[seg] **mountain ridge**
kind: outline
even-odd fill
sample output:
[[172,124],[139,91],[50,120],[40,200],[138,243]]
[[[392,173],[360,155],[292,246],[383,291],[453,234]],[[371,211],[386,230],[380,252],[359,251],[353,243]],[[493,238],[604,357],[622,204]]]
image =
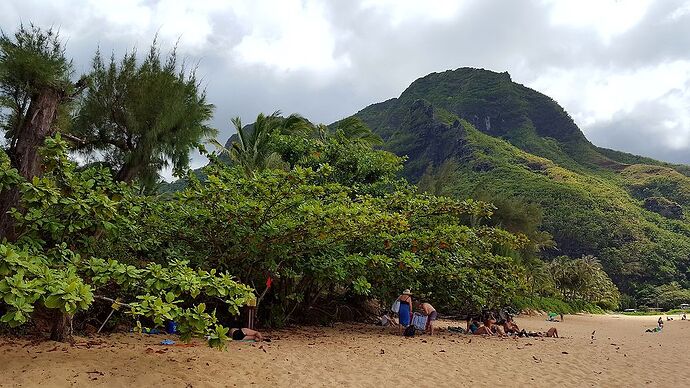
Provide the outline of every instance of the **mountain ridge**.
[[[484,192],[536,203],[544,210],[544,228],[553,235],[559,248],[550,255],[567,254],[571,256],[592,255],[599,257],[608,273],[625,292],[636,293],[645,283],[662,284],[674,281],[690,287],[690,226],[683,213],[690,210],[690,182],[688,166],[671,164],[644,157],[595,146],[589,141],[566,111],[553,99],[537,91],[513,82],[509,74],[470,68],[458,68],[418,78],[398,97],[368,106],[355,114],[384,139],[384,149],[408,157],[403,174],[414,183],[436,179],[437,194],[459,197],[475,197]],[[453,163],[452,179],[439,175],[442,165]]]

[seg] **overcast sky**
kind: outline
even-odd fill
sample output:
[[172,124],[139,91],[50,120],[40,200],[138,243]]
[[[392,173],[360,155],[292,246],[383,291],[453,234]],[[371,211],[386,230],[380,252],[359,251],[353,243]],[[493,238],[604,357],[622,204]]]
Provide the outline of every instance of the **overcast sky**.
[[[398,96],[412,81],[431,72],[469,66],[509,72],[513,80],[543,92],[562,104],[594,144],[671,161],[690,163],[690,1],[605,0],[479,0],[475,1],[413,0],[270,1],[172,0],[1,0],[0,5],[0,26],[4,32],[13,32],[20,22],[58,27],[67,43],[67,54],[74,59],[77,73],[87,72],[96,47],[121,55],[136,45],[143,53],[157,32],[164,49],[180,40],[179,51],[189,62],[199,62],[199,73],[206,83],[209,101],[216,105],[214,124],[220,131],[220,141],[225,141],[232,132],[229,118],[240,115],[247,123],[260,112],[300,113],[313,121],[329,123],[353,113],[372,103]],[[196,158],[195,167],[204,162]]]

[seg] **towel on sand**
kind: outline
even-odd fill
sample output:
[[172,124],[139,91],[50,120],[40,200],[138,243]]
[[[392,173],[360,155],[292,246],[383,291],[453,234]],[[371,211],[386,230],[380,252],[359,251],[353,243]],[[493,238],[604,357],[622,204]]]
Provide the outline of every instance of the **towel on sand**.
[[424,331],[426,328],[427,319],[428,317],[423,315],[419,313],[414,313],[412,321],[412,323],[418,331],[419,330]]

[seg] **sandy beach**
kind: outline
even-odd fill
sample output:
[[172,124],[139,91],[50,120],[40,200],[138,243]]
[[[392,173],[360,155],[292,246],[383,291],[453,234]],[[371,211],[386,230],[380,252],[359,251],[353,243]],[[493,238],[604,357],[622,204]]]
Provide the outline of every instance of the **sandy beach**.
[[[662,333],[644,333],[645,328],[655,326],[657,317],[632,317],[616,315],[579,315],[566,317],[563,322],[547,323],[542,316],[517,317],[517,324],[530,330],[544,330],[555,325],[563,338],[534,338],[502,339],[463,335],[441,330],[434,336],[422,335],[411,338],[397,337],[393,329],[367,325],[341,324],[331,328],[301,327],[269,333],[274,339],[269,343],[231,342],[226,352],[211,349],[199,340],[185,346],[165,346],[158,344],[165,338],[179,339],[164,335],[118,334],[77,339],[75,345],[47,342],[34,343],[23,339],[0,338],[0,387],[134,386],[210,387],[235,386],[397,386],[410,383],[419,386],[485,386],[497,384],[544,386],[636,386],[686,385],[690,378],[690,321],[667,321]],[[440,320],[438,327],[457,326],[465,323]]]

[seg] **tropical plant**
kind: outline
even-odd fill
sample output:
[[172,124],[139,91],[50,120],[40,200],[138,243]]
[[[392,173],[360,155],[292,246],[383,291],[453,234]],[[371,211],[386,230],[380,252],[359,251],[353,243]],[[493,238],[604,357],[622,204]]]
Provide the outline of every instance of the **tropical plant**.
[[72,318],[78,313],[86,313],[96,300],[123,305],[136,320],[146,318],[155,325],[160,325],[166,320],[178,320],[185,335],[209,335],[215,338],[214,345],[222,345],[224,330],[216,319],[215,311],[205,312],[206,304],[227,306],[227,311],[233,314],[253,296],[251,288],[237,283],[230,274],[190,267],[186,261],[169,259],[164,265],[121,262],[94,257],[101,243],[109,238],[120,239],[133,231],[134,221],[145,206],[156,206],[124,183],[112,181],[109,170],[95,167],[80,169],[66,157],[67,144],[58,136],[54,139],[48,139],[42,151],[45,173],[27,182],[12,168],[2,176],[2,186],[16,185],[21,193],[21,204],[27,212],[13,211],[20,233],[15,244],[0,244],[0,293],[0,309],[4,311],[0,321],[15,327],[26,323],[31,319],[47,321],[53,340],[62,340],[69,334]]
[[553,260],[549,267],[549,271],[553,279],[556,290],[561,294],[564,299],[572,301],[579,299],[589,302],[598,304],[606,308],[613,309],[618,307],[620,298],[620,294],[617,288],[603,270],[597,259],[591,256],[587,256],[577,259],[571,259],[566,256],[560,256]]

